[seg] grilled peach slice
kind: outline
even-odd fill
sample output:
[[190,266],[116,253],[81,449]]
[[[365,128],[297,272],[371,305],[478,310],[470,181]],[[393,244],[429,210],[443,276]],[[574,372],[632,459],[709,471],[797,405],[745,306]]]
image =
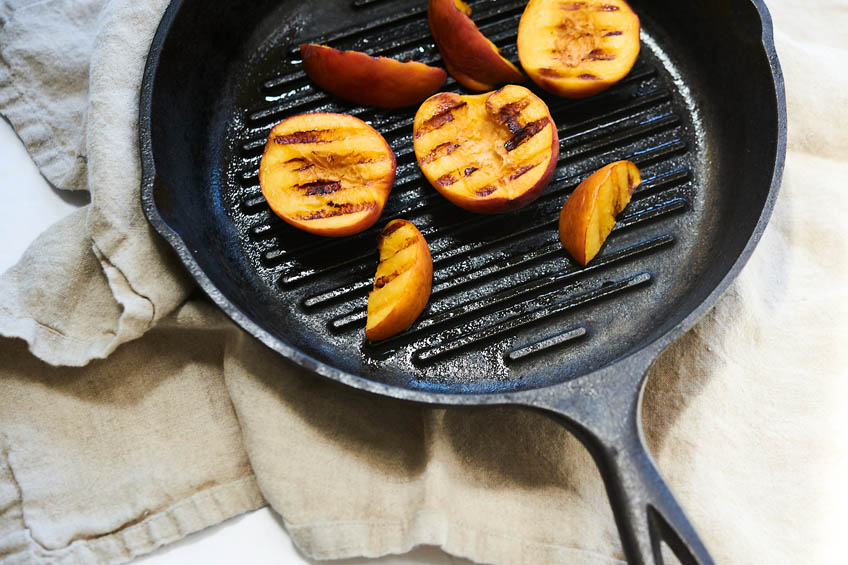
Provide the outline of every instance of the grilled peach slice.
[[337,237],[358,233],[373,225],[380,216],[393,184],[396,166],[395,156],[383,137],[370,126],[353,116],[327,113],[293,115],[273,127],[266,143],[259,170],[259,179],[262,193],[273,211],[286,222],[302,230],[319,235]]
[[372,341],[382,340],[397,334],[411,326],[425,308],[430,296],[432,281],[432,259],[427,243],[416,227],[411,223],[405,220],[396,219],[388,223],[379,235],[378,246],[380,260],[375,277],[374,287],[369,295],[367,310],[366,337]]
[[481,33],[470,17],[471,9],[463,0],[429,0],[428,9],[428,19],[432,35],[450,74],[462,85],[471,90],[486,91],[491,90],[500,84],[521,82],[525,80],[523,74],[509,61],[502,56],[499,49]]
[[300,49],[304,68],[309,77],[323,89],[341,98],[360,104],[385,108],[397,108],[417,104],[438,90],[446,79],[447,75],[444,70],[417,62],[401,62],[391,58],[375,57],[356,51],[340,51],[326,46],[311,44],[302,44]]
[[414,119],[414,151],[423,174],[440,193],[457,206],[476,213],[501,213],[519,208],[537,199],[552,177],[559,153],[558,134],[546,104],[526,88],[515,85],[508,85],[498,90],[484,94],[463,96],[453,93],[440,93],[431,97],[422,104]]
[[616,217],[629,203],[634,190],[641,182],[640,172],[634,163],[627,161],[617,161],[601,168],[582,181],[565,202],[559,217],[559,234],[561,242],[566,251],[579,263],[584,266],[595,257],[616,223]]
[[520,20],[517,43],[519,58],[525,71],[533,81],[546,90],[557,95],[570,98],[581,98],[591,96],[611,86],[628,74],[635,62],[640,50],[640,22],[638,17],[624,0],[584,0],[580,1],[544,0],[530,0]]

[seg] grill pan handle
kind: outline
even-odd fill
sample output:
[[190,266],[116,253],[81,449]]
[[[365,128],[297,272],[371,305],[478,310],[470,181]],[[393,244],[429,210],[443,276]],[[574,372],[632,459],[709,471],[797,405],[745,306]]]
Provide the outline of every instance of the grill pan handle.
[[641,400],[646,374],[653,357],[646,360],[631,360],[622,366],[618,364],[589,376],[560,385],[563,390],[535,400],[532,404],[548,413],[578,437],[591,453],[603,477],[626,557],[630,565],[663,565],[660,541],[665,541],[683,564],[712,565],[714,561],[660,474],[645,446],[641,425]]

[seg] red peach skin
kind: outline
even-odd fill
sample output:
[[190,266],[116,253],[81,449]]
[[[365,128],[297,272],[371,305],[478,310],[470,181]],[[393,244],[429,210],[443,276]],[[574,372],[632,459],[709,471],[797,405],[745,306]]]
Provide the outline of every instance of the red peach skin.
[[417,62],[403,62],[384,57],[373,57],[357,51],[340,51],[326,46],[311,44],[301,44],[301,53],[304,69],[311,79],[323,89],[343,99],[360,104],[384,108],[399,108],[417,104],[438,90],[445,81],[447,76],[444,70]]
[[471,90],[478,91],[489,91],[501,84],[523,82],[526,78],[512,63],[500,55],[499,49],[481,33],[470,17],[471,9],[461,0],[429,0],[428,9],[428,20],[433,37],[449,72],[460,84]]

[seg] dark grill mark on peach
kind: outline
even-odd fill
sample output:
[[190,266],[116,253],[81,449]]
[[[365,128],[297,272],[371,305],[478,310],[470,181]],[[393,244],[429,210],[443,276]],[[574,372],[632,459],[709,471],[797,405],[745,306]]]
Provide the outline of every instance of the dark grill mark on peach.
[[[402,251],[416,244],[417,240],[417,236],[412,235],[414,236],[405,240],[403,245],[396,249],[394,253],[384,259],[380,259],[380,263],[384,263]],[[404,273],[408,268],[403,271]]]
[[476,167],[469,167],[464,170],[464,176],[468,177],[468,176],[472,174],[476,171],[480,169]]
[[601,78],[589,73],[585,73],[580,75],[579,74],[578,78],[584,80],[601,80]]
[[417,138],[424,134],[440,128],[454,120],[453,111],[467,105],[465,101],[452,101],[451,103],[440,105],[434,115],[422,123],[422,124],[415,136]]
[[449,186],[458,181],[452,174],[448,173],[436,179],[436,183],[440,186]]
[[530,99],[522,99],[520,100],[508,103],[498,109],[497,121],[502,124],[506,124],[510,130],[511,133],[515,133],[521,129],[521,125],[517,118],[521,111],[530,104]]
[[596,60],[611,60],[615,59],[615,54],[607,53],[600,49],[594,49],[587,55],[586,59],[595,61]]
[[389,235],[402,228],[406,223],[398,221],[397,222],[393,222],[386,226],[381,232],[381,237],[384,238],[389,236]]
[[497,188],[496,187],[492,185],[488,185],[476,191],[475,193],[477,196],[484,197],[489,195],[494,192]]
[[321,135],[328,132],[330,130],[319,130],[315,130],[294,132],[290,134],[276,136],[273,138],[274,142],[281,145],[292,144],[321,143],[329,143],[329,141],[321,140]]
[[563,76],[558,70],[550,68],[539,68],[539,72],[542,76],[556,78]]
[[579,10],[585,7],[585,3],[581,2],[573,2],[569,3],[561,4],[561,9],[568,11],[574,11]]
[[614,36],[618,36],[623,34],[624,33],[620,30],[613,30],[615,31],[610,31],[603,34],[604,37]]
[[619,11],[619,7],[614,5],[605,4],[603,5],[598,6],[597,10],[600,11],[610,12],[615,11]]
[[311,163],[302,166],[293,170],[296,172],[299,172],[313,168],[316,165]]
[[534,136],[546,126],[549,122],[549,118],[546,117],[529,123],[525,126],[516,132],[514,136],[507,141],[504,145],[504,147],[509,153]]
[[355,203],[344,203],[340,204],[330,201],[324,209],[318,210],[309,214],[301,215],[296,217],[301,220],[314,220],[350,214],[376,208],[377,204],[373,201],[354,204]]
[[325,179],[319,179],[312,182],[296,185],[296,188],[303,190],[306,196],[331,194],[342,189],[340,181],[333,181]]
[[421,163],[426,164],[433,162],[437,159],[450,154],[461,146],[460,145],[452,142],[444,142],[433,148],[429,154],[422,158]]
[[394,272],[388,275],[384,275],[376,279],[374,286],[375,289],[380,289],[387,285],[390,282],[396,278],[401,274],[395,270]]
[[537,166],[537,163],[532,165],[528,165],[520,167],[517,169],[508,177],[509,181],[513,181],[520,177],[529,171]]

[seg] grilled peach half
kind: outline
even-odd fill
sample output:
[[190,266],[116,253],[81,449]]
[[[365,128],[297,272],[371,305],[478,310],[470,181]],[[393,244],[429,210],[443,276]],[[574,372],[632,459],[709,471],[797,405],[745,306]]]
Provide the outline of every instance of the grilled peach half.
[[621,213],[628,204],[635,188],[641,184],[640,172],[636,165],[629,161],[616,161],[601,168],[582,181],[565,202],[559,217],[559,234],[561,242],[566,251],[579,263],[584,266],[595,257],[616,223],[616,216]]
[[378,241],[379,261],[373,289],[369,295],[367,309],[366,337],[372,341],[379,341],[400,333],[411,326],[425,308],[430,296],[432,281],[432,258],[425,239],[413,224],[405,220],[396,219],[388,223],[381,232]]
[[337,237],[358,233],[372,226],[381,214],[392,187],[396,168],[396,159],[385,139],[369,125],[353,116],[328,113],[314,113],[291,116],[273,127],[266,143],[259,169],[259,179],[262,193],[273,211],[286,222],[302,230],[319,235]]
[[447,75],[444,70],[414,61],[403,62],[383,57],[373,57],[358,51],[341,51],[325,46],[313,44],[302,44],[300,49],[304,68],[309,77],[323,89],[341,98],[360,104],[385,108],[398,108],[417,104],[438,90],[446,80]]
[[483,35],[470,17],[471,9],[463,0],[428,0],[428,19],[432,35],[450,74],[462,85],[471,90],[478,91],[489,91],[502,84],[522,82],[526,79],[516,66],[502,56],[499,49]]
[[578,1],[546,0],[530,0],[520,20],[517,41],[519,58],[525,71],[535,83],[554,94],[570,98],[583,98],[601,92],[626,76],[634,65],[640,50],[640,22],[638,17],[624,0],[588,0]]
[[527,205],[539,196],[552,177],[559,153],[558,133],[546,104],[526,88],[515,85],[508,85],[496,91],[477,95],[460,95],[453,93],[438,93],[422,103],[414,119],[413,144],[419,165],[425,177],[442,195],[459,207],[478,213],[502,213]]

